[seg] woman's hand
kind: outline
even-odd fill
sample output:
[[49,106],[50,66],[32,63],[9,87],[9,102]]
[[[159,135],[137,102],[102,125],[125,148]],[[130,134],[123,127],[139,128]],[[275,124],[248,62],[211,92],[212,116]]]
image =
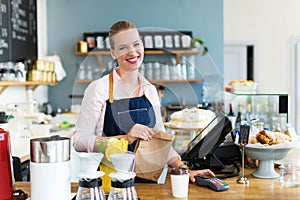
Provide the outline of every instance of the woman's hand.
[[202,170],[190,170],[190,174],[189,177],[192,182],[195,182],[195,180],[194,176],[198,175],[205,178],[215,177],[215,174],[209,169],[204,169]]
[[153,129],[141,124],[135,124],[126,135],[126,139],[127,139],[129,144],[132,144],[135,140],[139,139],[146,140],[151,140],[153,135],[155,134],[155,131]]

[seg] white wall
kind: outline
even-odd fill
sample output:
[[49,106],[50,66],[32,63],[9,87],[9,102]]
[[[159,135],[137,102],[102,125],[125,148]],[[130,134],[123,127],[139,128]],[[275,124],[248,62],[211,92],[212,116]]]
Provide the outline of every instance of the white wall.
[[[44,56],[47,55],[47,11],[46,7],[47,1],[48,0],[37,0],[37,10],[38,42],[38,54],[39,58]],[[15,103],[22,103],[26,101],[26,90],[25,86],[19,86],[17,87],[8,87],[0,96],[0,104]],[[40,103],[49,101],[48,100],[48,87],[46,86],[40,86],[34,91],[33,98],[35,99]]]
[[224,41],[227,42],[252,41],[257,42],[259,47],[258,60],[257,78],[255,81],[259,84],[258,92],[265,93],[286,93],[290,94],[291,88],[292,47],[292,39],[297,36],[300,36],[300,0],[224,0]]

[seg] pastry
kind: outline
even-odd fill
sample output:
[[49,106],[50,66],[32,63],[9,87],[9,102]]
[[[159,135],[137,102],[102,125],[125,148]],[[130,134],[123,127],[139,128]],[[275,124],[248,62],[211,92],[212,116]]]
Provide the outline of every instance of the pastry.
[[292,141],[290,137],[280,132],[270,132],[265,130],[261,130],[256,134],[256,138],[259,143],[266,145],[273,145]]

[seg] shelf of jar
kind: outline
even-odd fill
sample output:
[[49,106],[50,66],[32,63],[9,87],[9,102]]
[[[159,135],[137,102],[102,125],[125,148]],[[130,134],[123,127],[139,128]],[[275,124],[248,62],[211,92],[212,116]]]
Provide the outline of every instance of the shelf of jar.
[[[169,53],[174,54],[198,54],[200,53],[199,49],[187,49],[183,50],[145,50],[144,53],[148,55],[157,55]],[[82,56],[93,55],[110,55],[110,51],[96,51],[84,52],[80,52],[76,51],[75,54],[76,55]]]
[[[200,53],[200,50],[198,49],[184,49],[182,50],[145,50],[144,53],[146,55],[159,55],[170,54],[175,55],[176,61],[176,63],[181,63],[181,55],[195,55]],[[96,56],[98,63],[99,68],[102,68],[103,64],[103,58],[101,57],[105,56],[110,55],[110,51],[108,50],[104,50],[106,51],[97,51],[81,52],[75,51],[75,55],[80,56]]]
[[[195,78],[193,79],[177,80],[161,80],[163,79],[159,80],[149,80],[150,82],[154,84],[163,83],[176,83],[191,82],[201,82],[201,78]],[[79,83],[89,83],[93,81],[94,80],[77,80],[74,82]]]
[[27,89],[35,90],[39,85],[56,85],[57,83],[58,82],[53,83],[45,82],[38,82],[28,81],[24,82],[10,81],[0,81],[0,85],[1,89],[0,90],[0,94],[2,94],[8,87],[15,86],[26,86]]

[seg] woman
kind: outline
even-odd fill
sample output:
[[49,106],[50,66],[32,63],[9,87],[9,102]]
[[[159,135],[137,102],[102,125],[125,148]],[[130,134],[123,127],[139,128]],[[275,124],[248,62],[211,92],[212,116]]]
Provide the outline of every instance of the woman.
[[[128,150],[133,151],[137,139],[146,140],[151,140],[156,130],[165,131],[160,111],[160,103],[156,88],[141,75],[138,70],[143,61],[144,55],[144,48],[137,29],[134,25],[126,21],[119,21],[112,26],[109,33],[110,43],[111,48],[110,51],[112,57],[117,60],[118,66],[114,69],[112,73],[92,82],[87,88],[85,92],[76,126],[74,146],[77,151],[97,151],[97,140],[106,137],[125,138],[129,144]],[[175,150],[171,148],[169,155],[167,164],[171,167],[182,167],[184,164]],[[194,176],[198,174],[204,176],[215,176],[209,169],[205,170],[192,170],[190,173],[190,181],[195,182]]]

